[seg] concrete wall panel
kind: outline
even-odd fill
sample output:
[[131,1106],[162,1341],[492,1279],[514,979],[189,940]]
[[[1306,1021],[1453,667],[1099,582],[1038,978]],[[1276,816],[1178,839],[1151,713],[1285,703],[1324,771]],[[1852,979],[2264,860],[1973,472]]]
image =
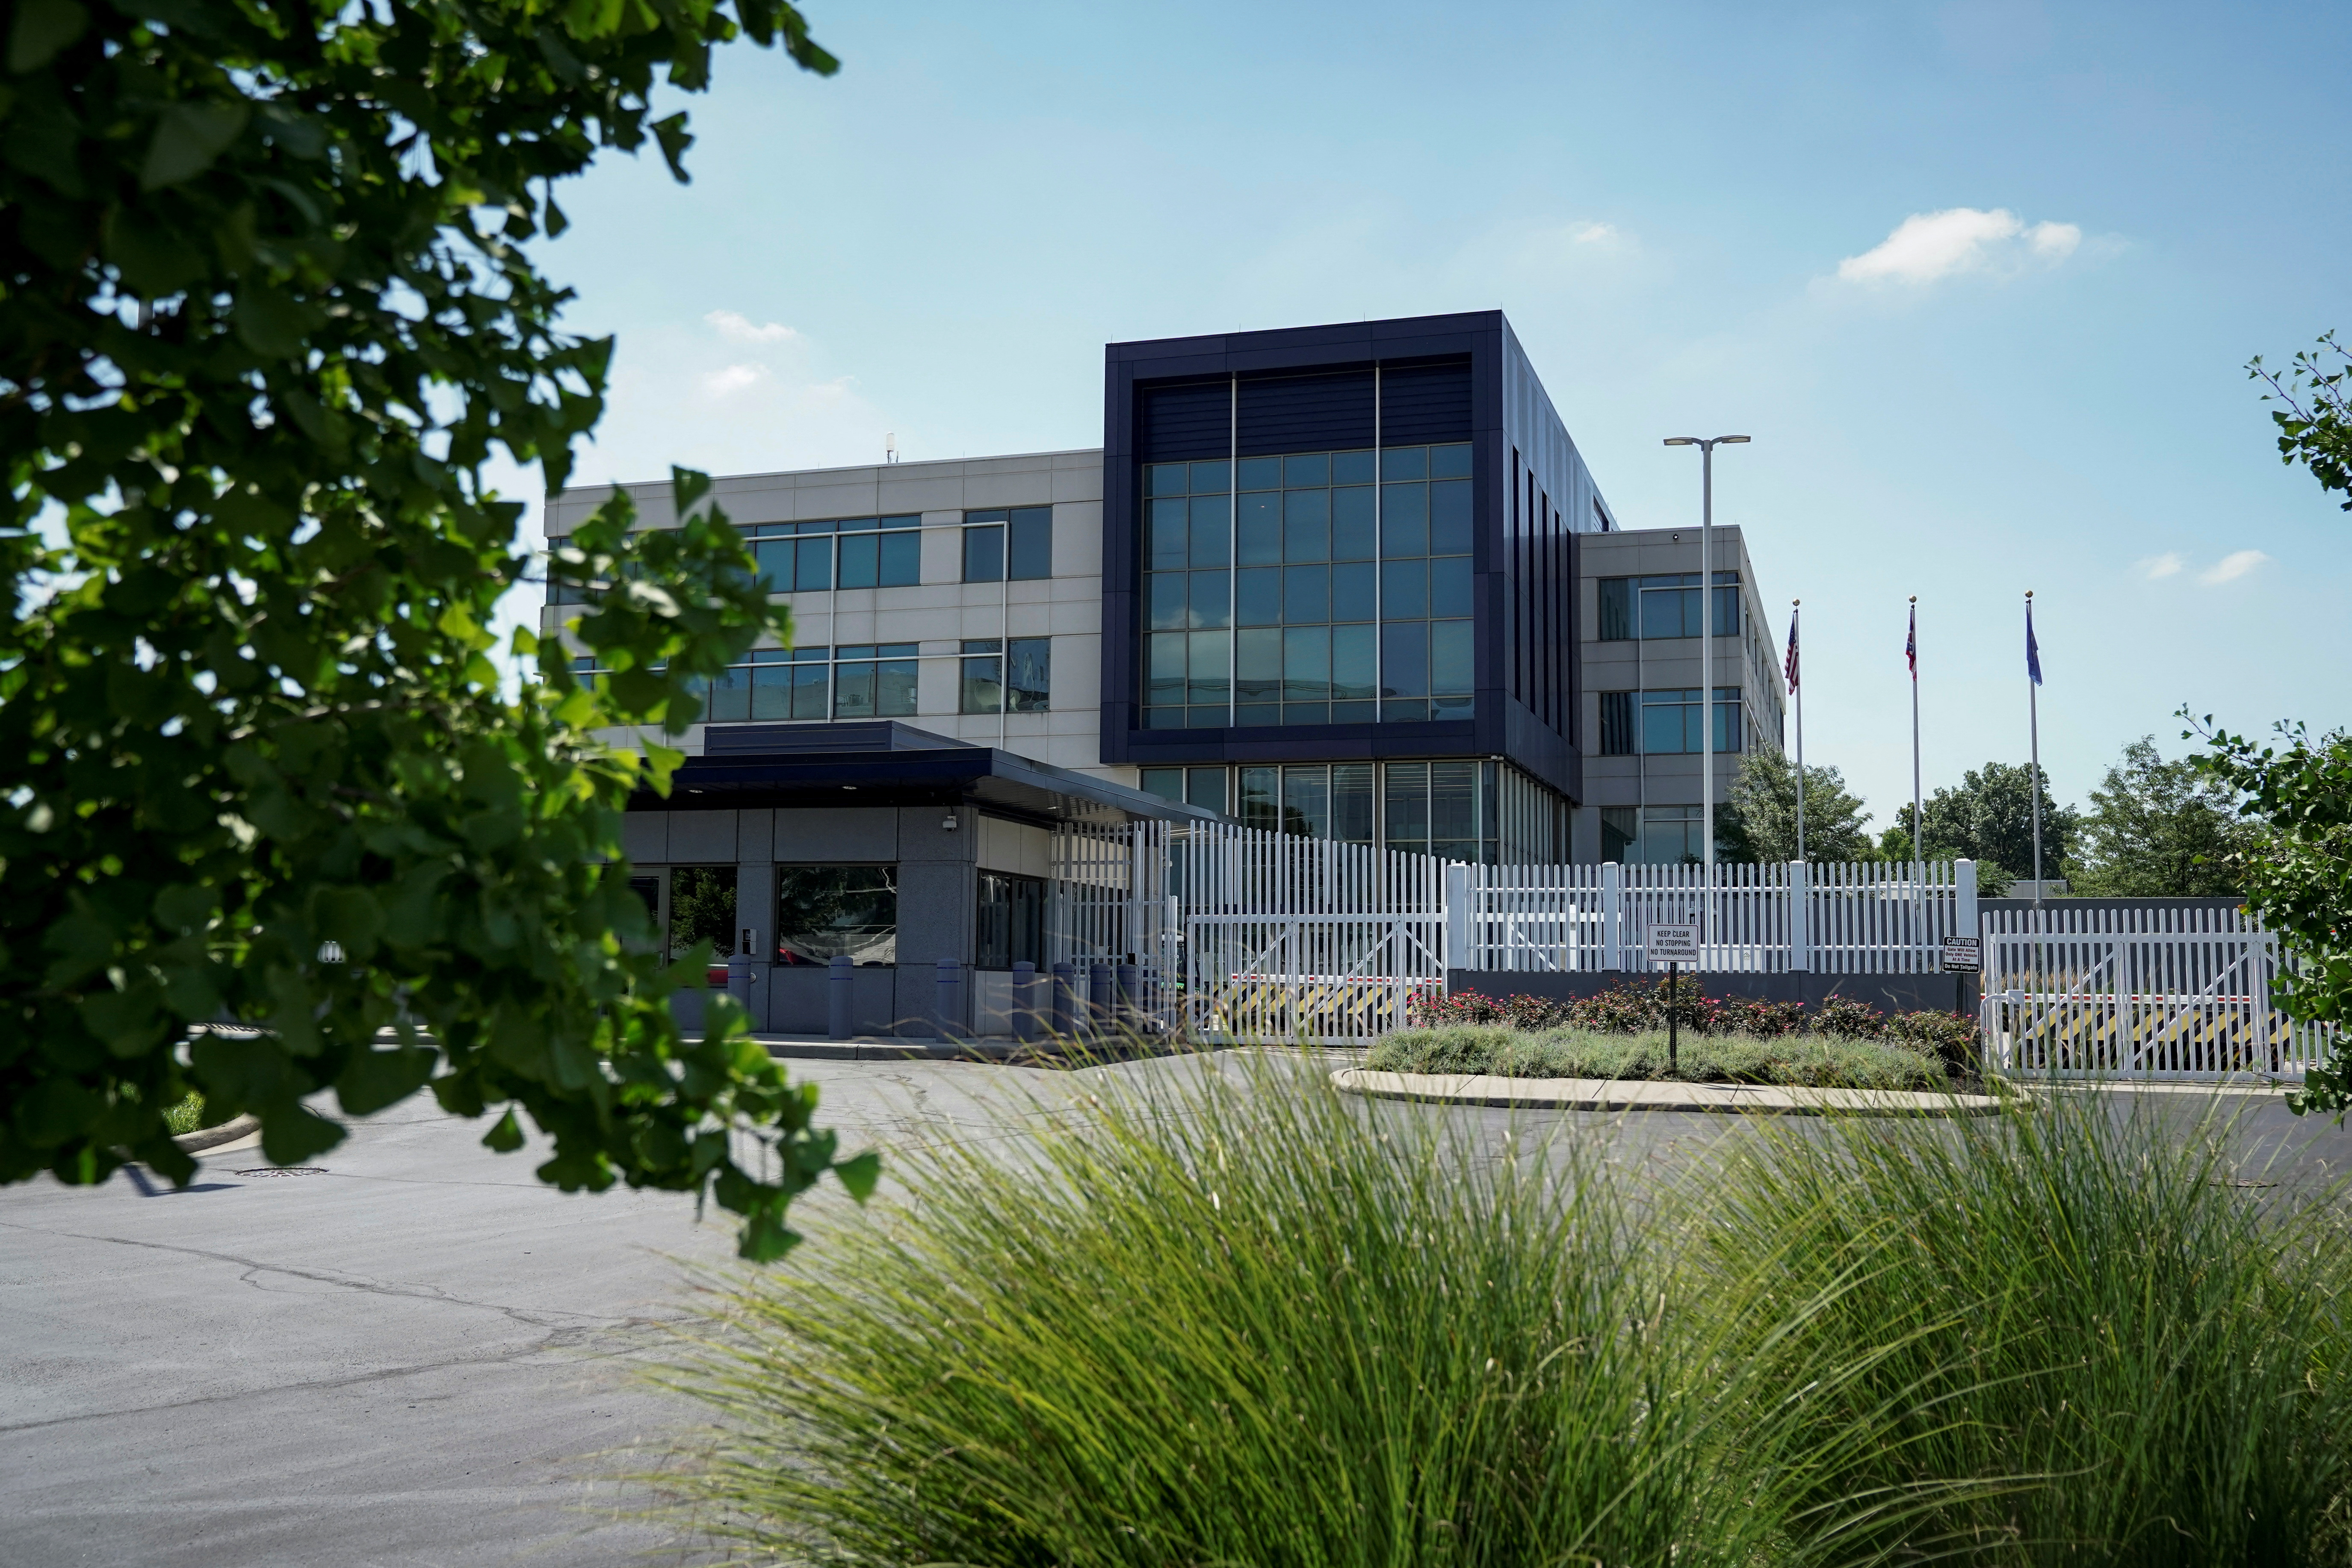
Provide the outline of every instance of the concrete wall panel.
[[660,864],[667,859],[668,813],[665,811],[643,811],[625,814],[622,826],[625,853],[632,862],[638,864]]
[[738,862],[738,812],[731,809],[681,809],[671,811],[667,859],[674,864],[732,864]]
[[773,813],[772,860],[791,864],[892,862],[898,858],[899,812],[890,807],[780,808]]

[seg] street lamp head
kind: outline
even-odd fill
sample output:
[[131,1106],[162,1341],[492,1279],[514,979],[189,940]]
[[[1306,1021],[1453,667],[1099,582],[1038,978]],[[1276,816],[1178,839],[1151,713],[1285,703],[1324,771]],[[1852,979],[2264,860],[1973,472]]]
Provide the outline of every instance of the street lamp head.
[[1747,435],[1731,435],[1717,438],[1719,444],[1748,444],[1752,438]]
[[1698,438],[1685,437],[1664,438],[1663,445],[1670,447],[1684,447],[1700,445]]

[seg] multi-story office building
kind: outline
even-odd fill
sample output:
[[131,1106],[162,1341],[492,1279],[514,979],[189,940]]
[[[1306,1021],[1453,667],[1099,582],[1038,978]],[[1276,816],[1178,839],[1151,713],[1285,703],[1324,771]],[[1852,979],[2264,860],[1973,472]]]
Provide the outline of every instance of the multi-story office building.
[[[1752,571],[1738,531],[1718,530],[1716,700],[1699,701],[1696,529],[1622,531],[1501,312],[1109,344],[1101,449],[722,478],[712,488],[793,616],[794,647],[757,649],[712,688],[672,799],[632,815],[633,854],[646,865],[735,864],[740,907],[789,906],[801,868],[884,867],[908,897],[891,962],[1034,958],[1034,880],[1045,875],[1045,830],[1061,820],[1221,815],[1252,826],[1488,862],[1682,858],[1696,851],[1700,710],[1714,710],[1720,801],[1743,748],[1779,743],[1780,703]],[[550,499],[547,531],[560,538],[604,499],[587,489]],[[673,524],[666,485],[631,486],[646,527]]]

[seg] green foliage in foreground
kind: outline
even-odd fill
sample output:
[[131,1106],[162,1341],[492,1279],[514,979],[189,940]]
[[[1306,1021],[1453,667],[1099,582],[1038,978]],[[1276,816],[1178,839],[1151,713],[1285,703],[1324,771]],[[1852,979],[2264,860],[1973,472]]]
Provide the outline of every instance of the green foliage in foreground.
[[2298,353],[2284,375],[2266,368],[2259,355],[2249,363],[2249,376],[2269,387],[2263,400],[2281,405],[2271,412],[2278,430],[2277,446],[2284,465],[2304,464],[2326,492],[2346,495],[2341,509],[2352,512],[2352,355],[2331,331],[2322,335],[2314,348]]
[[2200,769],[2246,798],[2242,812],[2263,824],[2263,833],[2225,862],[2244,896],[2245,907],[2269,931],[2278,933],[2291,960],[2274,980],[2274,999],[2291,1017],[2335,1026],[2337,1031],[2327,1058],[2287,1101],[2297,1111],[2344,1111],[2352,1106],[2352,1054],[2343,1031],[2352,1025],[2352,735],[2339,730],[2313,739],[2303,726],[2281,725],[2275,748],[2214,727],[2209,715],[2188,731],[2209,742],[2212,750],[2194,759]]
[[1379,1070],[1429,1074],[1466,1073],[1521,1077],[1830,1086],[1894,1089],[1927,1089],[1946,1087],[1947,1076],[1941,1062],[1904,1046],[1816,1035],[1791,1035],[1763,1038],[1737,1035],[1684,1034],[1675,1053],[1680,1070],[1669,1070],[1668,1034],[1662,1030],[1621,1035],[1561,1030],[1529,1033],[1495,1025],[1401,1030],[1383,1037],[1368,1054],[1365,1066]]
[[[803,1269],[749,1277],[714,1295],[703,1338],[672,1381],[717,1409],[725,1435],[676,1474],[700,1522],[761,1563],[1352,1565],[1748,1563],[1777,1532],[1769,1498],[1745,1483],[1777,1468],[1774,1425],[1706,1395],[1720,1364],[1693,1322],[1665,1309],[1665,1279],[1595,1160],[1583,1152],[1507,1149],[1499,1161],[1441,1134],[1434,1118],[1383,1115],[1377,1133],[1320,1077],[1227,1059],[1198,1069],[1198,1089],[1086,1093],[1033,1121],[1034,1165],[1010,1182],[986,1141],[938,1146],[894,1165],[919,1199],[879,1222],[827,1233]],[[1713,1468],[1736,1413],[1741,1472],[1732,1480]]]
[[1735,1293],[1767,1256],[1779,1262],[1777,1285],[1741,1307],[1755,1336],[1748,1349],[1793,1387],[1838,1346],[1870,1345],[1881,1352],[1839,1388],[1816,1395],[1832,1430],[1844,1413],[1889,1419],[1884,1439],[1850,1468],[1822,1467],[1816,1504],[1881,1491],[1920,1499],[1918,1515],[1861,1535],[1894,1556],[1947,1552],[1975,1562],[2158,1568],[2341,1563],[2352,1559],[2352,1394],[2341,1305],[2342,1212],[2331,1201],[2303,1208],[2225,1157],[2228,1133],[2209,1119],[2122,1110],[2101,1094],[2060,1095],[2030,1112],[1940,1123],[1831,1122],[1826,1136],[1766,1125],[1708,1198],[1705,1258]]
[[[646,4],[17,0],[0,10],[0,1180],[102,1181],[129,1153],[184,1184],[194,1163],[171,1142],[163,1110],[196,1088],[217,1110],[257,1112],[268,1159],[291,1163],[331,1148],[342,1131],[306,1102],[331,1087],[344,1114],[367,1114],[430,1085],[449,1110],[499,1113],[487,1143],[521,1148],[518,1106],[554,1139],[541,1178],[575,1191],[627,1183],[696,1191],[742,1215],[747,1255],[780,1253],[789,1201],[835,1163],[813,1106],[717,1002],[704,1040],[684,1039],[667,1004],[700,957],[665,971],[619,863],[619,811],[635,790],[666,790],[674,752],[614,752],[594,739],[606,725],[677,733],[698,711],[693,686],[786,622],[758,586],[741,539],[681,475],[677,528],[633,533],[619,506],[575,533],[551,569],[593,590],[576,637],[609,675],[575,685],[564,650],[509,700],[485,627],[530,562],[482,468],[499,450],[563,487],[571,446],[602,414],[610,347],[558,330],[568,292],[537,272],[530,245],[564,228],[551,189],[606,150],[656,146],[681,180],[686,114],[656,116],[652,98],[706,89],[716,48],[745,34],[820,73],[836,66],[780,0],[668,0]],[[189,1025],[217,1020],[259,1027],[189,1039]]]
[[2177,1105],[2167,1127],[2089,1095],[1992,1119],[1740,1122],[1742,1158],[1630,1172],[1592,1132],[1561,1121],[1549,1146],[1423,1109],[1340,1098],[1319,1073],[1229,1059],[1139,1089],[1093,1073],[1069,1099],[1006,1113],[1025,1163],[1009,1180],[1000,1136],[922,1152],[903,1166],[912,1201],[851,1219],[783,1269],[719,1281],[670,1382],[711,1407],[719,1435],[667,1475],[697,1521],[758,1563],[1369,1565],[1769,1565],[1957,1560],[2017,1568],[2346,1562],[2345,1331],[2325,1289],[2333,1222],[2246,1185],[2211,1152],[2229,1133]]

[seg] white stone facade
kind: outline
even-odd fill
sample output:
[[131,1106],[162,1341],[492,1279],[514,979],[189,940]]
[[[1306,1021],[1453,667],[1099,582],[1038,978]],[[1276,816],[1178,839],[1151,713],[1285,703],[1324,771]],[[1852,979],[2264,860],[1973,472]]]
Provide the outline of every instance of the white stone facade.
[[[1133,785],[1137,771],[1100,763],[1102,452],[1083,450],[714,479],[711,496],[737,525],[916,513],[922,517],[920,580],[915,585],[781,595],[793,609],[795,644],[811,647],[912,642],[919,647],[917,712],[903,721],[922,729]],[[959,662],[963,640],[1041,637],[1051,637],[1049,707],[1041,713],[965,714],[959,711]],[[1054,510],[1051,578],[978,583],[962,582],[962,531],[966,511],[1050,505]],[[608,498],[609,489],[598,486],[551,497],[545,517],[550,539],[567,534]],[[646,529],[675,525],[667,483],[627,485]],[[688,754],[701,754],[706,726],[697,725],[678,742]],[[569,606],[543,611],[551,633]]]

